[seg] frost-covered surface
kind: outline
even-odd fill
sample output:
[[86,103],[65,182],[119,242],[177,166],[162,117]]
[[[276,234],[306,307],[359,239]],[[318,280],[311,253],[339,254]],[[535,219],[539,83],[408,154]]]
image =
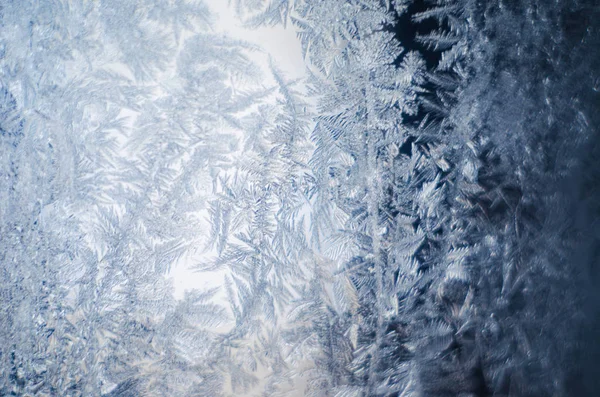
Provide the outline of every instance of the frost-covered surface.
[[[216,33],[208,2],[187,0],[80,0],[4,1],[0,10],[0,395],[29,396],[449,396],[592,396],[598,394],[598,292],[599,203],[600,9],[594,1],[356,0],[232,0],[237,16],[250,27],[284,25],[297,30],[307,68],[307,82],[291,81],[273,61],[265,70],[253,61],[254,45]],[[187,291],[182,299],[175,299],[169,271],[187,260],[217,281],[213,288]]]

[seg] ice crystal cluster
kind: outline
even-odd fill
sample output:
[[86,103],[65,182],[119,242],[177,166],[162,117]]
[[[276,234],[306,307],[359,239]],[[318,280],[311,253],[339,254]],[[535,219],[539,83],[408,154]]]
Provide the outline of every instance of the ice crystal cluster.
[[[593,0],[233,0],[229,4],[247,29],[279,25],[297,31],[308,76],[303,82],[289,79],[275,63],[257,65],[255,45],[218,33],[209,0],[0,0],[0,396],[136,396],[526,397],[599,396],[600,267],[600,6]],[[175,296],[170,271],[188,262],[213,281]]]

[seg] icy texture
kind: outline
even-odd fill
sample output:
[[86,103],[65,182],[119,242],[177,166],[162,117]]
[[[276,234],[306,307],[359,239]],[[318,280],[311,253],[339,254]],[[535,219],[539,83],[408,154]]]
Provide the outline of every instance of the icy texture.
[[[175,301],[165,273],[186,253],[200,244],[202,223],[199,211],[205,206],[213,175],[231,165],[231,148],[241,115],[265,96],[245,51],[248,46],[210,33],[211,16],[203,4],[189,2],[55,1],[33,2],[2,2],[1,127],[2,154],[1,245],[2,258],[0,326],[0,395],[91,396],[151,396],[220,395],[227,372],[237,366],[224,350],[217,328],[228,320],[227,310],[214,302],[215,290],[187,294],[182,301]],[[176,52],[182,29],[189,29],[181,50]],[[239,83],[249,91],[234,91]],[[178,71],[175,77],[163,75],[174,70]]]
[[[29,1],[0,1],[0,396],[339,396],[567,396],[596,394],[598,345],[591,343],[597,322],[598,186],[600,59],[599,8],[591,1],[558,2],[538,1],[235,0],[232,5],[248,27],[281,24],[297,28],[309,74],[308,82],[290,81],[276,66],[263,71],[251,61],[255,46],[214,33],[212,16],[205,2],[180,0],[65,0]],[[175,300],[169,270],[197,252],[205,252],[195,270],[223,276],[223,282],[211,289],[190,291]]]
[[[299,377],[303,395],[368,396],[508,396],[593,395],[598,352],[593,340],[597,251],[597,181],[598,71],[599,56],[598,7],[587,1],[551,4],[547,2],[405,1],[305,1],[273,1],[261,13],[250,9],[246,15],[249,24],[294,23],[312,73],[310,82],[319,103],[312,138],[316,148],[308,162],[317,187],[311,208],[311,249],[327,258],[304,287],[283,336],[292,346],[287,356],[290,363],[313,362],[307,365],[293,364],[280,378],[280,390],[291,390],[287,379]],[[410,26],[392,25],[397,20]]]

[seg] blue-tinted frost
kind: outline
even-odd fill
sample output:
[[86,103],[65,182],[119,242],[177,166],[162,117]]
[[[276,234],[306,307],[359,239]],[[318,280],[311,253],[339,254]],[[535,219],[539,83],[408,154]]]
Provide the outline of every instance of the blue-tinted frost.
[[[290,80],[272,60],[265,68],[255,62],[257,46],[216,33],[209,0],[80,1],[0,1],[0,395],[11,396],[464,396],[581,396],[597,394],[597,298],[593,288],[598,279],[598,82],[600,37],[598,5],[586,0],[557,4],[541,1],[235,0],[231,6],[248,28],[281,24],[296,30],[307,66],[307,81]],[[206,273],[217,285],[189,290],[176,300],[169,272],[194,258],[193,270]]]

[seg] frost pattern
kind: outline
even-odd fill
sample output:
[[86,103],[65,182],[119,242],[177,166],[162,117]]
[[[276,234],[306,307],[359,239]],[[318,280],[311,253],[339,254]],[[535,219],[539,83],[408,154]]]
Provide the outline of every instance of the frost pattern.
[[[519,396],[594,395],[597,390],[596,299],[598,228],[598,99],[599,85],[600,9],[590,0],[565,3],[456,0],[235,0],[231,5],[249,28],[283,24],[296,29],[307,65],[308,81],[291,81],[272,61],[265,71],[251,59],[256,46],[215,33],[209,2],[185,0],[46,0],[0,1],[0,395],[35,396]],[[169,272],[190,258],[199,259],[193,269],[223,280],[216,288],[188,290],[182,299],[175,299]]]

